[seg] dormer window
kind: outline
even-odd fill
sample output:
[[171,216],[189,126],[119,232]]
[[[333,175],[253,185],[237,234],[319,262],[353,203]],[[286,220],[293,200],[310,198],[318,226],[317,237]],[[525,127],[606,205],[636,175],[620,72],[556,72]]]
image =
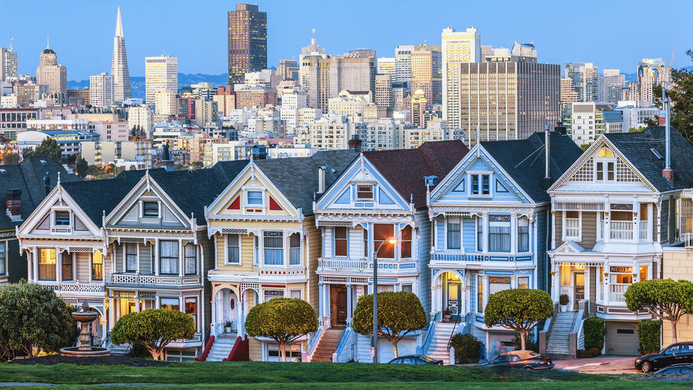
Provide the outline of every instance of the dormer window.
[[374,191],[373,190],[373,185],[371,184],[361,184],[357,185],[357,199],[360,200],[372,200],[373,198]]
[[70,226],[70,212],[68,211],[56,211],[55,214],[55,226]]
[[611,182],[615,181],[615,169],[616,161],[611,151],[607,149],[601,149],[597,154],[597,158],[595,162],[595,170],[596,174],[595,176],[597,181],[602,181]]
[[159,211],[158,202],[150,201],[147,201],[143,202],[143,216],[145,217],[149,217],[158,218],[159,214]]
[[471,195],[483,195],[487,196],[490,195],[490,174],[471,174]]
[[261,191],[248,191],[247,194],[247,205],[250,206],[255,206],[262,207],[263,205],[263,192]]

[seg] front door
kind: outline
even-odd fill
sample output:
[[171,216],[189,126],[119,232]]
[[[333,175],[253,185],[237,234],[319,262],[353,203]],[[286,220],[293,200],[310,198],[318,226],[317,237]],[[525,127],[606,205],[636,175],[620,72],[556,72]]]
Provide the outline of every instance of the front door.
[[451,319],[456,321],[460,320],[461,316],[462,307],[461,302],[461,283],[455,283],[449,282],[447,286],[447,306],[450,310],[451,315]]
[[575,272],[574,275],[574,290],[573,309],[576,310],[578,309],[578,301],[584,300],[585,296],[584,277],[584,272]]
[[331,285],[330,289],[331,313],[331,326],[345,326],[347,322],[347,297],[346,286],[342,285]]

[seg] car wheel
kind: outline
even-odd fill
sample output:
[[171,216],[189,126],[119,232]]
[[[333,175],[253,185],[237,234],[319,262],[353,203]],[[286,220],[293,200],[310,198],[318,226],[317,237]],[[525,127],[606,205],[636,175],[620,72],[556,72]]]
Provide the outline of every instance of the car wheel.
[[530,366],[525,366],[524,369],[527,370],[531,370],[534,368]]
[[650,362],[646,361],[644,362],[643,362],[641,366],[641,370],[643,373],[647,373],[652,371],[653,369],[652,365]]

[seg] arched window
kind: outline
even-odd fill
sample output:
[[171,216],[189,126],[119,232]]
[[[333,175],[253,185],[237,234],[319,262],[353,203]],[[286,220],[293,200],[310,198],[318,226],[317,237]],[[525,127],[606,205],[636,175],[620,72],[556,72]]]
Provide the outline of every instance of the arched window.
[[613,153],[608,149],[602,149],[598,152],[597,157],[613,157]]
[[616,160],[614,157],[613,152],[605,148],[598,151],[597,156],[595,160],[595,177],[596,181],[605,182],[612,182],[616,180]]

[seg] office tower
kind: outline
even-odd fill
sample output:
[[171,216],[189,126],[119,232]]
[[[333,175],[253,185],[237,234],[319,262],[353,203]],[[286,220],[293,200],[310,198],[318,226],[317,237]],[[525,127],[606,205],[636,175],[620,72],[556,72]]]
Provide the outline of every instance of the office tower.
[[620,69],[603,69],[603,76],[599,78],[598,102],[616,102],[622,99],[622,94],[625,87],[625,75],[620,74]]
[[355,49],[355,50],[348,51],[350,52],[344,54],[343,57],[348,58],[371,58],[376,59],[376,53],[374,50],[366,49]]
[[154,95],[154,99],[148,102],[154,101],[155,115],[160,115],[165,116],[176,115],[178,112],[178,101],[176,91],[170,90],[158,90]]
[[112,106],[114,102],[114,96],[115,88],[114,77],[110,76],[106,73],[101,73],[100,75],[90,76],[90,85],[89,89],[90,93],[90,104],[95,107],[107,108]]
[[228,11],[228,76],[230,84],[239,84],[243,83],[245,73],[257,71],[267,68],[267,12],[259,12],[258,5],[244,4],[236,4],[236,11]]
[[448,121],[448,126],[452,129],[459,129],[461,124],[459,108],[460,110],[461,64],[466,63],[481,62],[480,34],[476,28],[471,27],[464,31],[457,32],[454,28],[447,28],[442,31],[442,74],[443,82],[442,95],[443,115],[444,119]]
[[299,110],[306,107],[307,101],[305,92],[299,89],[292,90],[286,91],[282,94],[282,102],[280,114],[280,118],[285,121],[287,129],[291,130],[295,129],[298,125],[299,113],[298,115]]
[[322,112],[327,112],[329,99],[337,96],[342,90],[357,91],[370,91],[373,96],[375,92],[375,58],[356,58],[334,57],[324,58],[313,56],[304,58],[301,65],[307,67],[308,75],[307,81],[308,106],[312,108],[320,108]]
[[152,131],[154,123],[154,113],[150,107],[146,105],[130,107],[127,112],[128,116],[128,126],[130,130],[137,127],[145,131],[145,137]]
[[374,98],[376,106],[384,107],[388,108],[393,107],[392,94],[392,85],[391,76],[387,74],[377,74],[375,77],[375,98]]
[[576,102],[578,101],[578,94],[573,89],[572,79],[568,78],[562,78],[560,82],[560,100],[562,104]]
[[416,89],[413,93],[410,104],[410,121],[413,125],[418,127],[425,128],[426,124],[424,120],[424,113],[428,108],[429,104],[424,91],[420,89]]
[[419,89],[423,91],[429,105],[436,104],[440,104],[442,99],[441,89],[442,85],[441,64],[441,47],[424,44],[416,46],[411,53],[411,90],[415,91]]
[[177,62],[177,58],[169,55],[163,55],[156,57],[146,57],[145,62],[145,75],[146,89],[145,98],[146,102],[152,104],[155,100],[155,95],[159,92],[170,92],[176,95],[178,88],[178,80],[177,75],[178,71]]
[[128,65],[126,52],[125,41],[122,23],[120,7],[118,8],[113,50],[111,75],[113,78],[114,101],[121,102],[132,97]]
[[477,143],[476,126],[480,126],[480,141],[523,139],[538,131],[542,131],[545,125],[551,126],[561,119],[560,102],[560,65],[513,61],[506,62],[462,63],[460,67],[462,81],[459,91],[459,128],[466,130],[468,145]]
[[572,90],[577,92],[578,102],[593,102],[597,100],[598,96],[598,68],[591,63],[576,62],[565,64],[564,71],[565,72],[564,77],[572,79]]
[[513,46],[511,54],[514,60],[518,61],[531,62],[537,62],[537,52],[535,47],[533,43],[521,43],[515,42]]
[[17,53],[13,51],[11,43],[8,49],[0,48],[0,81],[6,80],[10,78],[17,77],[18,73],[18,58]]
[[661,58],[649,59],[643,58],[638,66],[637,71],[639,90],[639,100],[649,103],[654,103],[653,88],[664,83],[668,82],[669,78],[668,74],[669,72]]
[[411,54],[414,49],[414,45],[400,45],[396,47],[395,54],[395,72],[394,81],[399,82],[406,82],[408,83],[411,79]]
[[385,74],[390,75],[394,82],[394,79],[396,71],[396,59],[393,57],[382,57],[377,59],[377,74]]
[[311,44],[302,48],[302,51],[299,57],[299,84],[306,92],[308,97],[310,94],[310,74],[311,60],[316,59],[324,59],[331,57],[325,53],[325,49],[316,44],[315,33],[315,29],[312,29]]
[[279,60],[279,66],[277,72],[281,78],[281,80],[292,80],[297,81],[299,80],[298,76],[299,70],[298,61],[294,60]]
[[37,68],[37,84],[47,86],[47,93],[57,93],[66,94],[67,88],[67,82],[66,67],[63,65],[58,65],[57,55],[48,45],[41,54],[40,57],[40,64]]

